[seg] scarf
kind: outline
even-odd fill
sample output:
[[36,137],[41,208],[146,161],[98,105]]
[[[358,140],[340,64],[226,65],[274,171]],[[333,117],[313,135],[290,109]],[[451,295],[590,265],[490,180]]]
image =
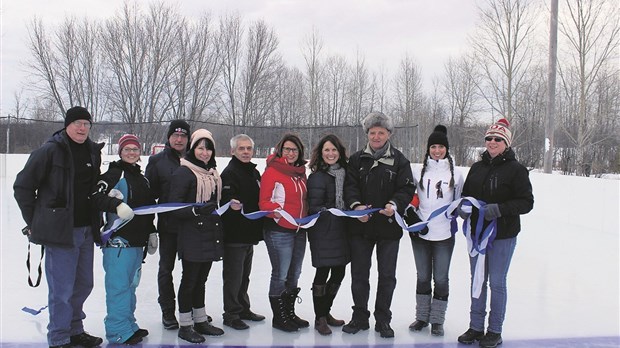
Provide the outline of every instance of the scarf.
[[197,178],[196,201],[200,203],[209,201],[214,192],[217,194],[217,202],[218,206],[221,199],[222,182],[218,172],[215,168],[208,169],[198,166],[183,158],[180,161],[180,165],[189,168],[196,177]]
[[266,161],[267,167],[273,168],[279,172],[288,176],[293,177],[300,177],[306,180],[306,166],[297,166],[291,165],[287,163],[285,158],[281,157],[278,157],[274,155],[270,155]]
[[344,210],[345,206],[343,198],[343,189],[346,172],[344,168],[343,168],[337,163],[329,166],[327,172],[331,176],[335,177],[336,195],[335,204],[337,209]]
[[376,167],[379,163],[383,163],[386,165],[392,166],[394,163],[394,159],[390,151],[391,145],[388,140],[381,149],[374,151],[368,143],[364,152],[365,154],[373,158],[374,162],[371,168]]

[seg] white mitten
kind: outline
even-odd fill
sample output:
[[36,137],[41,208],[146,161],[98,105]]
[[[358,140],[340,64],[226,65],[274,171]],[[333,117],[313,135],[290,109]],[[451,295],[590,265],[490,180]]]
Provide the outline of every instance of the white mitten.
[[113,197],[122,200],[124,199],[124,195],[123,194],[120,190],[116,189],[112,189],[108,194],[109,197]]
[[151,233],[149,236],[148,244],[147,246],[147,250],[148,254],[152,255],[157,251],[158,245],[158,238],[157,233]]
[[133,210],[126,203],[122,203],[117,206],[116,210],[118,217],[124,220],[129,220],[133,218],[134,214]]

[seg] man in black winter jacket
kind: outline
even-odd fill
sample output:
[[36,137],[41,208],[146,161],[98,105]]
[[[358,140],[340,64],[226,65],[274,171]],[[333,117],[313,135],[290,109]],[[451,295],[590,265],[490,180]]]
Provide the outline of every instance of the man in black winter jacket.
[[260,183],[260,175],[256,168],[256,164],[251,162],[254,150],[254,142],[248,135],[240,134],[233,137],[230,142],[232,157],[228,165],[221,174],[222,184],[222,203],[231,202],[231,208],[222,217],[225,234],[225,247],[223,263],[223,270],[224,324],[238,330],[242,330],[250,327],[242,320],[261,321],[266,317],[253,313],[250,309],[250,299],[248,293],[254,246],[262,239],[263,219],[251,220],[241,216],[241,206],[246,214],[260,210],[258,206]]
[[[180,165],[180,160],[185,154],[188,149],[190,130],[189,124],[183,120],[172,120],[169,126],[167,134],[167,142],[163,151],[150,157],[145,171],[145,175],[149,181],[154,197],[160,204],[169,202],[169,181],[172,174]],[[172,225],[168,225],[169,219],[166,213],[158,215],[157,229],[159,236],[159,251],[160,257],[158,273],[158,287],[159,295],[158,299],[162,312],[162,323],[165,329],[178,329],[179,325],[175,315],[176,299],[172,274],[177,258],[177,234]]]
[[346,179],[344,185],[344,202],[350,209],[361,210],[373,208],[381,208],[377,213],[364,216],[351,222],[351,288],[354,302],[352,320],[342,328],[344,332],[352,334],[368,329],[370,313],[368,307],[370,289],[369,274],[372,262],[373,251],[376,246],[378,279],[374,315],[376,321],[375,330],[384,338],[394,337],[394,332],[390,326],[392,314],[390,308],[394,290],[396,285],[396,266],[400,239],[403,233],[394,216],[397,210],[402,217],[415,192],[410,162],[402,153],[393,147],[389,139],[393,131],[392,119],[380,112],[373,112],[366,116],[362,123],[368,139],[366,147],[350,156]]
[[[93,289],[93,273],[94,241],[99,241],[100,218],[91,194],[100,174],[102,144],[95,143],[88,138],[93,119],[87,109],[76,105],[67,111],[63,130],[57,132],[44,144],[32,153],[23,169],[17,176],[14,185],[14,195],[27,226],[24,230],[31,242],[45,246],[45,270],[49,293],[48,297],[49,321],[47,339],[50,347],[68,347],[76,345],[94,347],[103,343],[102,338],[89,335],[84,331],[83,322],[84,317],[83,304]],[[133,215],[133,210],[119,199],[117,206],[108,208],[124,219],[130,219]]]

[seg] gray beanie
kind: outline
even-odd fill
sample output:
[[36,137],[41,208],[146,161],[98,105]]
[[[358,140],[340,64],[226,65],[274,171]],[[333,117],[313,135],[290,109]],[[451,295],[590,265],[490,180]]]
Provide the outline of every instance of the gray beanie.
[[392,119],[381,112],[372,112],[363,119],[362,124],[365,133],[368,133],[369,129],[375,127],[381,127],[387,129],[391,133],[393,133],[394,128],[393,124]]

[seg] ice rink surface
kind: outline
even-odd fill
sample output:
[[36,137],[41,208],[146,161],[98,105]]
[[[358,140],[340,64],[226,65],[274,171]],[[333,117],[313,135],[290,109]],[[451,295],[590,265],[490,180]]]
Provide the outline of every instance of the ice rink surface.
[[[530,173],[535,199],[534,211],[522,217],[522,228],[508,276],[508,307],[503,333],[504,347],[620,347],[620,179],[599,179]],[[222,324],[222,296],[221,263],[214,263],[207,284],[206,310],[214,319],[213,324],[224,329],[225,335],[218,337],[207,337],[206,345],[217,347],[467,347],[457,343],[456,338],[469,328],[469,270],[465,239],[459,230],[450,271],[450,296],[443,337],[432,337],[428,329],[414,333],[407,328],[414,320],[416,272],[409,237],[405,235],[401,241],[397,271],[397,284],[392,305],[393,318],[391,325],[395,332],[395,339],[383,339],[373,330],[374,322],[371,316],[371,329],[352,335],[344,333],[337,327],[331,336],[321,336],[314,330],[311,285],[314,273],[308,248],[300,281],[302,303],[296,306],[297,315],[312,322],[310,327],[295,333],[284,333],[271,327],[271,312],[267,296],[270,273],[270,266],[264,242],[256,246],[250,288],[252,310],[268,317],[264,322],[248,322],[250,330],[237,331]],[[0,293],[0,347],[46,347],[47,310],[36,316],[22,311],[23,307],[38,309],[47,305],[47,285],[44,277],[41,286],[34,288],[28,286],[26,264],[28,241],[20,232],[24,224],[14,199],[12,186],[17,172],[22,169],[28,155],[0,155],[0,232],[1,258]],[[152,347],[196,346],[177,338],[177,332],[163,329],[157,297],[156,279],[158,258],[156,254],[147,257],[143,266],[136,314],[139,326],[149,330],[150,334],[139,346]],[[95,287],[85,306],[85,329],[92,334],[104,337],[105,297],[101,251],[95,249]],[[350,278],[347,274],[332,310],[336,318],[350,320],[352,301],[350,291]],[[371,298],[369,306],[372,313],[376,283],[376,269],[374,265],[371,271]],[[39,248],[32,245],[32,277],[36,278]],[[182,268],[177,261],[175,282],[177,289]],[[218,158],[218,169],[222,171],[229,159]],[[256,159],[260,173],[264,168],[264,160]],[[108,160],[116,160],[118,156],[103,156]],[[148,157],[140,163],[144,171]],[[467,168],[458,168],[466,175]],[[108,170],[105,162],[102,171]]]

